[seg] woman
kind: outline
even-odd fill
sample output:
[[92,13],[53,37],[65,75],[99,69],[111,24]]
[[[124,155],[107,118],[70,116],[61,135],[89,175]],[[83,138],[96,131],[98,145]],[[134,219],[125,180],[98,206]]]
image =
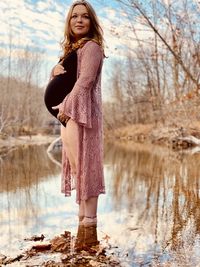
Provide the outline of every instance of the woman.
[[[94,10],[88,2],[84,1],[75,1],[72,5],[67,16],[64,37],[62,44],[63,54],[61,60],[67,56],[71,51],[76,50],[78,59],[77,76],[77,80],[72,90],[59,105],[52,108],[59,109],[58,118],[61,122],[67,123],[65,127],[61,125],[61,135],[63,144],[62,165],[62,191],[66,196],[70,196],[72,188],[76,188],[76,201],[79,205],[79,221],[83,226],[97,225],[97,207],[99,194],[105,193],[104,179],[103,174],[103,151],[102,128],[102,114],[101,91],[101,73],[104,56],[102,30],[100,26]],[[65,73],[63,66],[57,63],[52,72],[53,76]]]

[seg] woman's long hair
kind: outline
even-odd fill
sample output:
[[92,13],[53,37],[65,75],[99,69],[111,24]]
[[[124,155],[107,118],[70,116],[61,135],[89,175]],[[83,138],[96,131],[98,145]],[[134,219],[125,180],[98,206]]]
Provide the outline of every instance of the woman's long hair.
[[[103,49],[104,48],[103,39],[103,31],[100,25],[95,11],[91,5],[87,1],[83,0],[78,0],[80,1],[75,1],[71,6],[68,13],[66,20],[63,40],[61,41],[61,45],[63,52],[63,54],[61,58],[63,58],[74,49],[76,49],[80,47],[86,42],[89,40],[92,40],[99,44],[102,48]],[[76,5],[84,5],[87,9],[90,20],[90,29],[87,35],[83,38],[82,38],[77,42],[75,42],[75,37],[72,31],[70,26],[70,22],[73,10]]]

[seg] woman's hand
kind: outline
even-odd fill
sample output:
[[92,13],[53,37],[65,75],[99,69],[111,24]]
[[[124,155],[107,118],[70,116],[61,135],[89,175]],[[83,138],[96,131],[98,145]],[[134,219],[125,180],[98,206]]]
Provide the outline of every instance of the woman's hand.
[[55,76],[66,73],[66,70],[64,68],[61,64],[58,64],[54,67],[53,72],[53,76]]
[[[60,122],[64,122],[67,123],[70,118],[71,117],[69,117],[66,115],[61,111],[60,110],[57,116],[57,118]],[[59,109],[60,105],[60,104],[56,106],[51,107],[53,108],[51,109],[57,110],[55,109]]]

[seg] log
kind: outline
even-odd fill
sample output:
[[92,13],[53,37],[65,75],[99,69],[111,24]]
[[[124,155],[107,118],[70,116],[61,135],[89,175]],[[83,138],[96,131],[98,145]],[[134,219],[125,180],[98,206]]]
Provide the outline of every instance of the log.
[[59,137],[52,141],[52,143],[48,146],[47,151],[47,153],[50,153],[53,149],[55,145],[55,144],[61,140],[61,139],[60,135]]
[[55,144],[61,140],[61,137],[60,136],[54,140],[53,141],[48,147],[47,150],[47,154],[51,161],[53,162],[60,167],[62,166],[61,162],[60,162],[54,158],[52,154],[50,153],[53,151]]
[[185,141],[189,144],[193,145],[194,146],[200,146],[200,139],[197,138],[193,136],[188,136],[186,137],[179,137],[178,140]]

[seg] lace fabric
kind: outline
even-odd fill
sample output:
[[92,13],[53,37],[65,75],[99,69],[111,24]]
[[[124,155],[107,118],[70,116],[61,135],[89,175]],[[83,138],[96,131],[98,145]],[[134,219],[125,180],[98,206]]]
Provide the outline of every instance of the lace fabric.
[[[102,112],[101,89],[101,73],[103,61],[103,53],[101,47],[96,43],[92,41],[88,41],[85,45],[77,50],[78,60],[77,80],[70,94],[64,99],[60,108],[66,115],[78,123],[79,138],[78,151],[78,167],[76,179],[76,200],[78,204],[82,200],[86,200],[90,197],[93,197],[105,192],[103,168],[103,141]],[[72,183],[70,167],[66,152],[63,146],[62,169],[62,192],[67,196],[71,196]]]

